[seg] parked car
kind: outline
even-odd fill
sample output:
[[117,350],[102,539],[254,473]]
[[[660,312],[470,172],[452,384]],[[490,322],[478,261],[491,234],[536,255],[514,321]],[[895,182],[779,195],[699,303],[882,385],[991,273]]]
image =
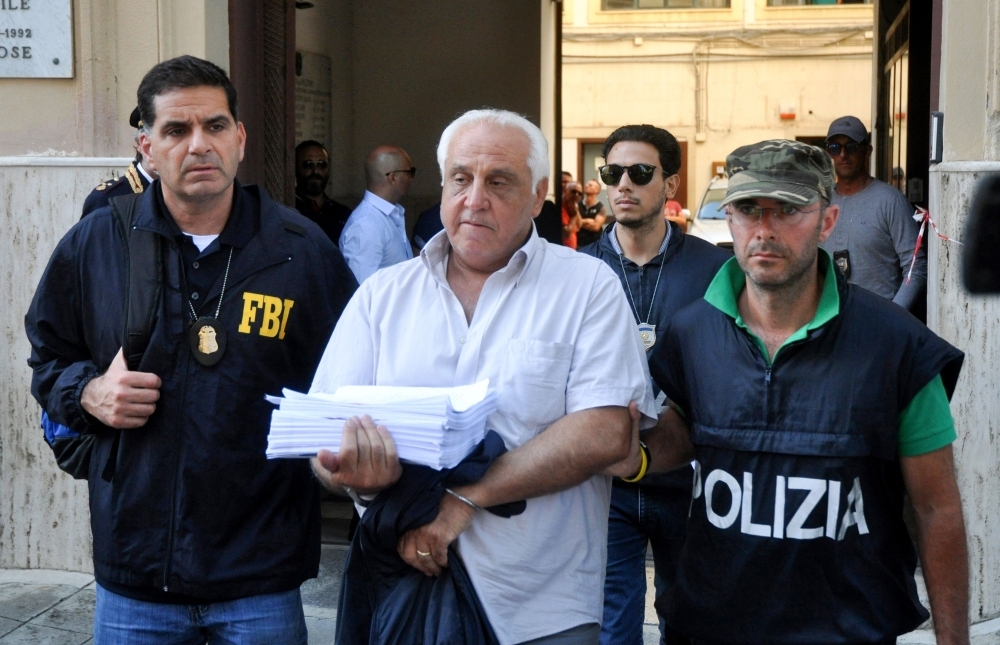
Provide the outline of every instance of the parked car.
[[728,179],[724,177],[716,177],[710,183],[697,210],[692,218],[687,234],[698,237],[724,248],[732,249],[733,243],[731,234],[726,219],[725,209],[720,205],[726,194],[728,183]]

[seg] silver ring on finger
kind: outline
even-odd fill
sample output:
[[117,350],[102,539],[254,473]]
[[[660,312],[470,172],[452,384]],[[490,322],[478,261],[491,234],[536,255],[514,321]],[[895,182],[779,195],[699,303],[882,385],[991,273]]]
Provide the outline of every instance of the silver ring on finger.
[[415,551],[419,557],[428,557],[432,554],[429,552],[423,552],[419,550]]

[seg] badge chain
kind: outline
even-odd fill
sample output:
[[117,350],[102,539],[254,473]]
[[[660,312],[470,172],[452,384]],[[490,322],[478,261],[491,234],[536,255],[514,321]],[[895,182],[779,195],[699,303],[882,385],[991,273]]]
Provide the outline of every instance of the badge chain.
[[[223,284],[220,293],[219,300],[216,311],[213,317],[217,319],[221,310],[221,306],[226,288],[228,279],[228,274],[230,269],[233,252],[233,247],[231,247],[227,262],[226,270],[225,271]],[[189,298],[188,304],[193,317],[192,320],[197,322],[198,316]]]
[[630,302],[635,313],[639,328],[641,337],[647,351],[650,350],[655,342],[655,325],[650,326],[649,323],[655,303],[655,299],[663,267],[665,263],[665,258],[661,260],[657,278],[651,298],[650,304],[645,321],[643,321],[635,301],[625,269],[622,257],[624,253],[619,253],[619,259]]

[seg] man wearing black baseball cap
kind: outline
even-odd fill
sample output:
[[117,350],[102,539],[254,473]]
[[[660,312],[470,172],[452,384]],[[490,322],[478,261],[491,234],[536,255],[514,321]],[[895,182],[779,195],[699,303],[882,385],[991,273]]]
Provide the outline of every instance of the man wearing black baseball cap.
[[666,416],[645,438],[654,472],[696,458],[696,471],[686,537],[671,594],[656,603],[673,629],[692,638],[695,644],[889,644],[927,619],[913,578],[918,556],[903,520],[903,496],[908,493],[916,513],[916,529],[938,644],[968,644],[968,581],[966,539],[951,447],[956,435],[948,403],[965,356],[897,306],[844,280],[827,252],[819,248],[838,222],[832,159],[819,148],[795,141],[772,140],[738,148],[727,158],[728,189],[724,203],[736,255],[722,267],[702,298],[673,316],[650,361],[651,372],[691,431],[667,432]]
[[[143,157],[136,144],[136,157],[121,176],[109,179],[97,185],[86,198],[82,210],[81,219],[97,209],[108,206],[111,198],[123,195],[142,193],[154,181],[155,175],[142,166]],[[129,125],[136,130],[135,140],[137,145],[142,125],[138,106],[130,114]]]
[[853,115],[836,119],[830,126],[825,146],[833,161],[838,183],[831,202],[840,207],[840,218],[831,235],[821,246],[833,255],[835,263],[843,271],[849,282],[863,287],[910,310],[919,309],[927,274],[925,249],[919,254],[910,279],[906,280],[911,265],[919,229],[918,223],[913,219],[914,209],[903,194],[892,186],[869,175],[868,164],[872,151],[869,133],[862,122]]

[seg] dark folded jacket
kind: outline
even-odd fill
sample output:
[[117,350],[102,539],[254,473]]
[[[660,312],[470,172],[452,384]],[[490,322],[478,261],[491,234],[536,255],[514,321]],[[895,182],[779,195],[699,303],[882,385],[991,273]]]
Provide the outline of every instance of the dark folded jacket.
[[[494,644],[498,642],[458,554],[453,547],[449,549],[449,565],[439,577],[428,577],[403,561],[397,553],[397,541],[407,532],[429,523],[436,518],[445,489],[475,482],[482,478],[493,461],[506,451],[503,441],[494,431],[489,431],[483,441],[454,469],[437,471],[425,466],[404,464],[402,477],[394,486],[380,494],[367,508],[357,529],[346,561],[338,610],[337,645],[395,644],[431,645]],[[527,503],[520,501],[486,509],[500,517],[510,517],[524,512]]]

